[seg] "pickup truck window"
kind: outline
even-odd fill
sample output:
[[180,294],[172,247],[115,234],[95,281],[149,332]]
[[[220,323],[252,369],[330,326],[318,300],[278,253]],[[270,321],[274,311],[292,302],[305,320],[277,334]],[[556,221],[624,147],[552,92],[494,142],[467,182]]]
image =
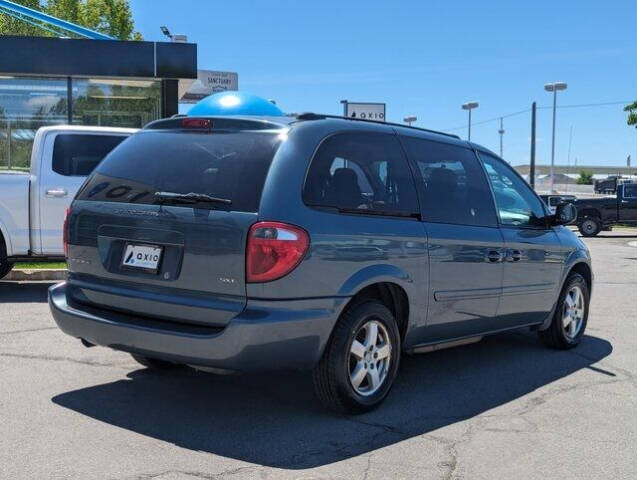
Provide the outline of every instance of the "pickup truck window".
[[94,170],[104,157],[127,137],[123,135],[109,135],[79,134],[76,133],[72,134],[58,134],[55,139],[53,151],[52,166],[53,171],[64,176],[87,176]]
[[623,196],[625,198],[637,198],[637,184],[626,184],[624,185]]

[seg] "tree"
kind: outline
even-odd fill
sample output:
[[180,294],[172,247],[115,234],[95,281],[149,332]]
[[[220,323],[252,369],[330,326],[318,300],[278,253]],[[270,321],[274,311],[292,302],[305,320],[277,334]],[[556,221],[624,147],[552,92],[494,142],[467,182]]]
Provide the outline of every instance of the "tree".
[[628,112],[628,117],[627,121],[628,125],[635,125],[637,129],[637,101],[636,101],[631,104],[626,106],[624,109],[624,111]]
[[[10,16],[6,14],[0,14],[0,35],[13,35],[36,36],[51,36],[51,34],[42,29]],[[32,9],[41,10],[40,0],[14,0],[15,2]]]
[[88,27],[119,39],[130,40],[142,40],[141,34],[134,31],[134,24],[128,0],[86,0],[82,5],[84,25]]
[[[22,5],[34,9],[111,36],[121,40],[142,40],[142,35],[134,30],[134,24],[128,0],[13,0]],[[0,35],[22,35],[45,36],[56,36],[50,32],[4,14],[0,14]]]
[[592,185],[593,183],[593,172],[588,170],[582,170],[579,175],[580,175],[576,182],[577,184],[582,185]]

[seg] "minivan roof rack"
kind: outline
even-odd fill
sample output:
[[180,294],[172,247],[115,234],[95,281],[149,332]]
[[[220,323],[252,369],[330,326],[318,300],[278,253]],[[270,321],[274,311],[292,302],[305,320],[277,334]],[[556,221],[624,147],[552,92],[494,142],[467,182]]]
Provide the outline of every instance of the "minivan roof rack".
[[296,114],[295,117],[298,120],[317,120],[329,118],[356,121],[402,127],[441,135],[457,139],[461,139],[457,135],[434,130],[402,124],[369,119],[353,118],[344,116],[307,112],[304,113]]

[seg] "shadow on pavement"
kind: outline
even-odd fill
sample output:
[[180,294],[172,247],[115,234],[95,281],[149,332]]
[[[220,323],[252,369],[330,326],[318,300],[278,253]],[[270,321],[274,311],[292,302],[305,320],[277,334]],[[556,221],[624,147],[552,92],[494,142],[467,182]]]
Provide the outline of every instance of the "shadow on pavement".
[[57,282],[18,282],[0,281],[0,303],[26,303],[47,302],[48,300],[47,294],[48,288]]
[[218,376],[183,368],[166,373],[154,373],[146,369],[131,372],[126,379],[60,394],[52,399],[54,403],[101,421],[186,448],[262,465],[291,469],[309,468],[344,460],[472,417],[517,399],[539,388],[587,367],[599,375],[614,375],[591,365],[610,354],[613,348],[608,341],[587,335],[576,350],[567,352],[547,349],[540,345],[534,334],[513,333],[489,338],[478,344],[412,357],[404,356],[394,389],[380,408],[368,414],[352,417],[336,416],[324,410],[313,396],[310,376],[302,374],[270,374],[235,376]]
[[615,234],[599,234],[593,237],[585,237],[581,235],[577,235],[581,238],[585,238],[593,240],[597,238],[602,239],[628,239],[637,238],[637,235]]

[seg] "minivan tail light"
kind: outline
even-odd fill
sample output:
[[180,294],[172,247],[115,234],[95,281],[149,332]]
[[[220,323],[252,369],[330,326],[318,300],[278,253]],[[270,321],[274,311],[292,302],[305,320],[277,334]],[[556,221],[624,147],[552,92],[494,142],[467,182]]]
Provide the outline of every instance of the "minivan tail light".
[[269,282],[280,278],[288,274],[301,262],[309,247],[309,236],[306,231],[299,227],[280,222],[263,221],[254,224],[250,229],[247,242],[246,269],[246,281],[252,283]]
[[64,253],[65,257],[68,257],[68,237],[69,219],[71,211],[71,207],[67,207],[63,225],[63,239]]

